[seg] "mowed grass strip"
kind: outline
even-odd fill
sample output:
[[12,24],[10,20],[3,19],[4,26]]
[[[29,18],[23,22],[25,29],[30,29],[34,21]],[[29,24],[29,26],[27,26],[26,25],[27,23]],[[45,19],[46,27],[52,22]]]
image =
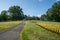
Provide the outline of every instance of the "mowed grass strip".
[[38,26],[33,23],[29,22],[26,22],[26,24],[20,35],[21,37],[20,36],[21,40],[60,40],[60,35],[53,33],[42,28]]
[[0,22],[0,30],[3,30],[14,26],[20,23],[22,21],[10,21],[8,22]]

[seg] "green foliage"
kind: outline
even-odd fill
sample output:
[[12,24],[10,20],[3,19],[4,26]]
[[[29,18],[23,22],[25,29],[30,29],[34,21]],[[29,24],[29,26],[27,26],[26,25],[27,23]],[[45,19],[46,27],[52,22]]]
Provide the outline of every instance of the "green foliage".
[[[25,15],[24,15],[21,7],[19,6],[13,6],[9,7],[8,11],[3,10],[1,13],[0,17],[0,21],[13,20],[24,20],[22,19],[31,20],[41,20],[45,21],[43,20],[48,21],[53,21],[60,22],[60,1],[56,2],[52,5],[52,7],[47,10],[46,14],[41,15],[41,17],[40,18],[35,16],[31,16],[33,17]],[[9,15],[6,14],[10,13],[9,14]]]
[[45,16],[47,17],[42,16],[40,16],[44,18],[42,19],[47,18],[47,20],[51,21],[55,21],[60,22],[60,1],[59,1],[55,3],[54,3],[51,8],[47,9],[49,10],[47,11]]
[[2,18],[0,14],[0,21],[2,21]]
[[40,20],[40,18],[36,16],[26,16],[25,19],[28,20]]
[[55,5],[51,6],[53,7],[49,9],[47,13],[48,16],[51,17],[52,20],[55,21],[60,21],[60,1],[56,3],[53,4]]
[[11,19],[14,20],[20,20],[24,18],[24,15],[21,7],[20,9],[20,6],[11,6],[8,11],[10,14]]
[[55,4],[51,7],[53,8],[51,8],[47,11],[47,15],[54,21],[60,21],[60,10],[59,12],[60,8],[60,1],[56,3],[53,3]]
[[15,20],[22,20],[26,17],[25,16],[23,13],[22,8],[19,7],[21,6],[11,6],[7,11],[5,10],[2,11],[0,15],[0,21],[4,21]]
[[47,20],[47,17],[44,13],[42,16],[41,14],[40,20],[45,21],[43,20]]
[[7,21],[7,17],[8,19],[7,15],[7,11],[4,10],[2,11],[0,16],[2,21]]

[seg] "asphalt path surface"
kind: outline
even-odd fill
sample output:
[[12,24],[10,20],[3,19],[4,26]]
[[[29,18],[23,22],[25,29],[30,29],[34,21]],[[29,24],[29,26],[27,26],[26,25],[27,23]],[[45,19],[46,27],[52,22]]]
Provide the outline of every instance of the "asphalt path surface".
[[0,32],[0,40],[20,40],[20,33],[23,28],[25,24],[25,21],[23,21],[23,22],[11,28],[1,31]]

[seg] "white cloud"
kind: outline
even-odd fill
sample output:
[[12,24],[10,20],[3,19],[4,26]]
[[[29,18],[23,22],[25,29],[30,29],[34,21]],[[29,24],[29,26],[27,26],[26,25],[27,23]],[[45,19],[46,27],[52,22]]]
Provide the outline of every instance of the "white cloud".
[[37,17],[41,17],[41,15],[37,15]]
[[56,0],[59,1],[60,1],[60,0]]

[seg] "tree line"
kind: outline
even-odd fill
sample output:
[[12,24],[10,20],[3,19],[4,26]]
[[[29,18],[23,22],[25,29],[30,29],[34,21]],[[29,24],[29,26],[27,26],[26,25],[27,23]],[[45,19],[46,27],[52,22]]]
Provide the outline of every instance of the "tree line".
[[30,16],[24,15],[24,13],[21,7],[19,6],[12,6],[8,8],[10,9],[6,10],[3,10],[0,14],[0,21],[5,21],[14,20],[12,21],[19,20],[24,20],[22,19],[29,20],[36,20],[49,21],[53,21],[60,22],[60,1],[56,2],[52,5],[52,7],[47,10],[46,14],[41,15],[41,17],[34,16]]
[[52,7],[47,10],[46,14],[43,14],[40,19],[46,21],[53,21],[60,22],[60,1],[56,2],[52,5]]
[[0,14],[0,21],[9,21],[13,20],[11,21],[21,20],[25,19],[26,20],[34,20],[32,19],[36,20],[40,18],[38,17],[33,16],[33,17],[25,15],[24,14],[21,7],[19,6],[13,6],[9,7],[10,8],[6,11],[7,10],[3,10]]
[[0,21],[4,21],[13,20],[20,20],[24,19],[25,15],[24,15],[21,7],[19,6],[12,6],[6,11],[7,10],[3,10],[0,14]]

